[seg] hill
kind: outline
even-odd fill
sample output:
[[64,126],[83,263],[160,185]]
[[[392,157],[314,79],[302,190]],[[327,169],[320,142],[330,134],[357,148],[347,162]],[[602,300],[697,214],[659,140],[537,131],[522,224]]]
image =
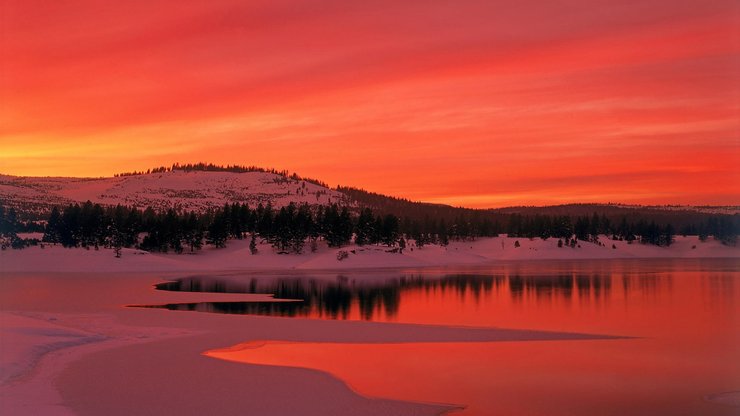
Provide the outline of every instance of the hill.
[[570,217],[574,222],[576,218],[597,215],[614,226],[625,221],[631,224],[645,223],[672,224],[677,231],[698,234],[702,224],[719,217],[731,218],[737,223],[738,207],[642,206],[630,206],[614,204],[573,204],[539,207],[524,206],[493,209],[473,209],[412,201],[343,186],[332,189],[322,182],[281,171],[235,166],[222,167],[208,164],[186,165],[175,164],[170,168],[161,167],[145,172],[133,172],[105,178],[23,177],[0,175],[0,206],[17,210],[19,219],[24,221],[45,220],[53,207],[88,201],[106,206],[123,205],[143,209],[149,207],[161,212],[172,207],[179,212],[194,211],[201,213],[233,203],[248,204],[253,208],[259,204],[283,207],[290,203],[317,205],[338,204],[348,206],[356,212],[362,207],[368,207],[378,214],[392,214],[402,219],[401,230],[407,233],[416,228],[419,232],[434,233],[442,223],[464,228],[472,226],[480,235],[494,235],[499,232],[518,233],[515,225],[537,221],[537,217]]
[[0,175],[0,203],[8,208],[14,208],[20,213],[30,217],[48,215],[52,207],[89,201],[103,205],[122,205],[142,208],[151,207],[158,211],[173,208],[180,211],[192,211],[203,212],[211,208],[221,207],[226,203],[247,203],[251,206],[271,204],[276,207],[284,206],[291,202],[324,205],[333,203],[348,204],[347,197],[342,193],[311,182],[276,173],[255,171],[249,172],[199,171],[172,170],[170,171],[103,178],[23,177]]

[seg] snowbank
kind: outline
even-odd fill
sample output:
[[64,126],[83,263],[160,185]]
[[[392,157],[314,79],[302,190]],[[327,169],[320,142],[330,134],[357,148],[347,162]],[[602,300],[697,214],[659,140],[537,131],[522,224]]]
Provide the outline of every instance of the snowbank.
[[152,284],[162,280],[147,273],[113,275],[93,274],[52,274],[4,276],[0,300],[0,338],[2,342],[0,350],[0,415],[65,415],[78,414],[109,415],[213,414],[311,415],[341,414],[366,415],[438,415],[452,407],[444,405],[415,403],[363,397],[331,375],[312,370],[254,365],[237,365],[202,355],[206,351],[223,348],[250,340],[269,340],[295,342],[393,343],[404,342],[474,342],[598,339],[610,338],[596,335],[495,328],[474,328],[352,321],[338,321],[195,313],[176,313],[155,309],[120,307],[131,302],[151,303],[193,300],[212,301],[266,295],[179,293],[153,290]]
[[[113,251],[108,249],[67,249],[57,246],[32,247],[22,250],[7,250],[0,252],[0,272],[43,272],[62,271],[135,272],[140,271],[161,272],[244,270],[317,270],[468,265],[482,265],[499,261],[623,259],[628,258],[740,258],[740,248],[725,246],[714,240],[702,242],[696,236],[678,237],[671,247],[663,247],[610,240],[602,236],[602,245],[581,241],[577,247],[558,247],[557,238],[548,240],[504,237],[484,238],[468,242],[452,242],[446,247],[427,245],[422,248],[408,247],[400,255],[383,246],[347,246],[339,249],[320,244],[317,251],[300,254],[278,254],[267,244],[260,244],[258,254],[251,255],[246,240],[230,241],[225,249],[209,247],[195,253],[171,254],[151,253],[124,248],[122,258],[115,258]],[[348,257],[340,261],[337,256],[340,251],[348,252]],[[520,246],[515,248],[517,240]]]

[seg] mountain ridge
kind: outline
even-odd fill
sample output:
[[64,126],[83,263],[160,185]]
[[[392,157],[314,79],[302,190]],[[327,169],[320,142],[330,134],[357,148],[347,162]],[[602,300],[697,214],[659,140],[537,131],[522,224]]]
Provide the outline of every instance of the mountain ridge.
[[[381,212],[411,212],[414,217],[453,217],[457,215],[508,215],[512,214],[533,215],[589,215],[593,213],[618,215],[634,211],[650,211],[666,214],[683,212],[732,215],[740,213],[740,206],[637,205],[610,203],[589,203],[540,206],[516,206],[484,209],[470,208],[418,201],[372,192],[349,186],[329,187],[323,182],[276,170],[237,166],[224,168],[201,164],[202,169],[185,169],[176,164],[171,168],[158,168],[153,171],[125,173],[108,177],[77,177],[51,176],[41,177],[0,174],[0,200],[5,206],[30,215],[46,215],[53,207],[89,201],[103,205],[122,205],[159,210],[170,209],[201,212],[222,206],[226,203],[269,204],[279,208],[291,202],[300,204],[325,205],[335,203],[352,207],[369,206]],[[235,171],[227,169],[244,169]]]

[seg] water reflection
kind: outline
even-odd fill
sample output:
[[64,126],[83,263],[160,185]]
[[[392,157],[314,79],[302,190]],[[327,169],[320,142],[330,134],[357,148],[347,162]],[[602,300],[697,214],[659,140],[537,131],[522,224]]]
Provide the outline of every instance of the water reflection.
[[[737,407],[705,399],[738,390],[740,370],[737,357],[740,346],[740,288],[737,260],[704,261],[676,260],[668,262],[646,261],[607,262],[596,264],[534,263],[525,267],[510,265],[508,270],[467,270],[463,273],[399,273],[395,277],[362,274],[321,276],[296,280],[294,276],[254,280],[235,277],[192,281],[185,279],[162,286],[177,290],[210,290],[270,293],[303,301],[279,308],[296,308],[312,318],[325,311],[325,304],[342,304],[346,319],[385,320],[391,312],[394,322],[439,325],[521,328],[629,336],[636,338],[596,341],[469,343],[404,343],[268,342],[258,348],[230,348],[209,356],[254,364],[312,368],[331,373],[367,396],[422,402],[465,403],[464,415],[516,414],[583,415],[737,415]],[[252,305],[253,311],[268,308],[275,315],[273,307]]]
[[569,305],[575,298],[580,304],[600,304],[610,299],[614,280],[620,283],[625,293],[648,293],[656,290],[659,283],[658,277],[646,275],[573,272],[536,275],[513,272],[498,274],[461,273],[455,274],[402,274],[395,277],[366,278],[343,275],[314,277],[286,277],[272,276],[246,277],[230,276],[223,277],[200,276],[183,278],[155,285],[157,290],[196,292],[262,294],[272,294],[276,300],[294,300],[294,302],[275,301],[245,302],[207,302],[142,305],[146,307],[185,311],[294,317],[308,317],[328,319],[395,320],[404,299],[421,296],[427,300],[430,311],[442,304],[449,306],[454,304],[477,305],[483,301],[488,304],[499,302],[506,297],[514,304],[529,302],[546,303],[561,302]]
[[427,278],[421,275],[405,275],[380,281],[366,282],[339,274],[334,281],[312,278],[288,278],[266,279],[252,278],[248,281],[243,281],[205,277],[192,277],[159,284],[155,286],[158,290],[223,293],[272,294],[274,298],[284,300],[295,300],[299,302],[210,302],[151,305],[144,306],[174,310],[297,317],[314,317],[334,319],[352,319],[353,311],[358,310],[360,319],[371,320],[382,317],[393,318],[397,314],[403,293],[420,290],[431,292],[456,293],[461,296],[469,294],[475,299],[479,299],[482,293],[490,293],[494,286],[502,284],[503,276],[468,275],[459,274],[444,276],[440,278]]

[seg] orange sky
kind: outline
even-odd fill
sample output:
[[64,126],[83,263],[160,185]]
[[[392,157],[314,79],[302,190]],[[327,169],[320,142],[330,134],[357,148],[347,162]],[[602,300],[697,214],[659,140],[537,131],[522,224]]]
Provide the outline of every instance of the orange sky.
[[179,162],[207,162],[283,168],[326,181],[414,199],[475,207],[582,202],[740,204],[740,7],[735,0],[635,1],[590,0],[518,1],[381,1],[191,0],[77,1],[0,0],[0,173],[22,175],[99,176]]

